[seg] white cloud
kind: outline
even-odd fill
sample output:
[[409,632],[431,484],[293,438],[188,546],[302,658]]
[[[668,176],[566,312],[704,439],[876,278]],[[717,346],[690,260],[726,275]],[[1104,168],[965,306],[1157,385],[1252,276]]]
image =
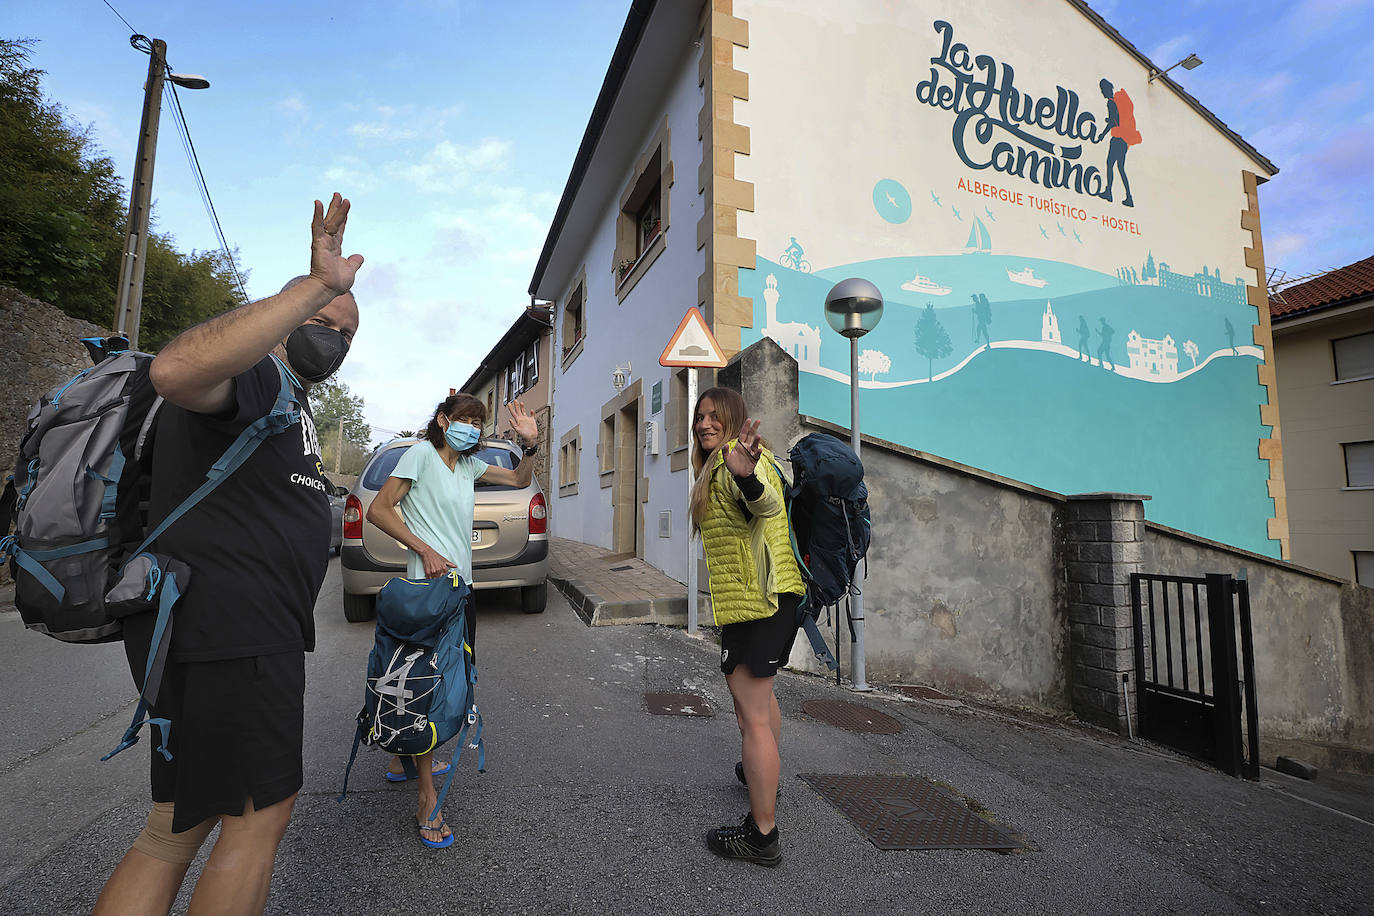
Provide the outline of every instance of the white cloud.
[[410,165],[392,164],[391,169],[395,174],[411,182],[424,191],[444,191],[467,187],[473,176],[479,173],[499,171],[507,166],[511,145],[508,141],[490,137],[470,146],[461,145],[447,140],[439,142],[420,161]]
[[285,114],[294,115],[303,115],[308,113],[308,108],[300,94],[293,94],[278,101],[276,105],[277,110]]

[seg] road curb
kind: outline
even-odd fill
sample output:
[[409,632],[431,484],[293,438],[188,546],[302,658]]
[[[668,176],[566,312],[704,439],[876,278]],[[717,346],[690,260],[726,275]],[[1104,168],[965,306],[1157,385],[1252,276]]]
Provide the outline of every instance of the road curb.
[[665,597],[619,601],[609,600],[591,591],[580,579],[558,577],[551,574],[549,580],[567,600],[581,620],[588,626],[600,626],[630,624],[657,624],[671,626],[685,626],[687,621],[687,602],[685,596]]

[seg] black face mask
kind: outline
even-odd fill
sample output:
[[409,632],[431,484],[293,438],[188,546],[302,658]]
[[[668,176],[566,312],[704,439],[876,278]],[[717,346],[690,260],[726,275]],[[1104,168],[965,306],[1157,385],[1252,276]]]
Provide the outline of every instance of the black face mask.
[[339,331],[317,324],[312,323],[298,327],[286,338],[285,347],[290,366],[300,378],[311,383],[322,382],[335,372],[343,362],[349,350],[349,342]]

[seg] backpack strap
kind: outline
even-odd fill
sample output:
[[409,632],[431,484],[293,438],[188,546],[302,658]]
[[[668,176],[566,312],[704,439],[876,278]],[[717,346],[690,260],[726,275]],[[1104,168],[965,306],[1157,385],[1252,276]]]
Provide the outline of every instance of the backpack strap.
[[166,760],[172,760],[172,754],[167,748],[171,727],[170,719],[148,716],[149,709],[156,701],[170,648],[173,608],[180,596],[175,573],[170,572],[163,576],[159,567],[155,566],[149,576],[152,580],[151,588],[161,587],[158,611],[145,668],[142,690],[129,727],[125,731],[118,745],[100,760],[106,761],[136,743],[143,725],[157,726],[162,739],[156,749]]
[[[820,631],[817,621],[817,615],[810,613],[807,597],[803,596],[796,612],[797,623],[805,631],[816,658],[824,663],[829,670],[838,670],[838,663]],[[783,484],[784,496],[784,512],[786,516],[789,539],[794,558],[805,581],[810,582],[811,573],[800,551],[792,523],[791,512],[792,501],[796,494],[793,486],[789,485],[780,465],[774,458],[772,464]]]
[[205,482],[165,518],[132,554],[136,555],[142,552],[183,515],[206,497],[250,457],[263,440],[284,431],[300,421],[301,408],[294,396],[287,369],[276,356],[273,360],[278,369],[281,386],[274,405],[268,413],[247,426],[207,473]]
[[341,792],[336,801],[342,803],[346,796],[348,780],[360,746],[363,742],[364,732],[367,719],[367,711],[365,706],[358,714],[354,738],[346,769],[345,776]]
[[[450,769],[437,796],[435,805],[430,814],[428,820],[432,821],[439,817],[453,778],[457,770],[458,761],[465,747],[469,746],[467,735],[469,728],[475,725],[475,730],[469,744],[478,750],[478,773],[485,773],[485,750],[482,738],[483,722],[475,703],[469,709],[466,720],[456,737],[457,752],[452,759]],[[475,676],[471,679],[475,682]]]

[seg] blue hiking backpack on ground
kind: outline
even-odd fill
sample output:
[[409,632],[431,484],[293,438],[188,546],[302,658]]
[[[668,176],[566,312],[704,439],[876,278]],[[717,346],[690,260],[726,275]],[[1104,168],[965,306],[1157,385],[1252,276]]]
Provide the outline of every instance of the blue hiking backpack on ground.
[[283,365],[278,361],[282,386],[271,413],[248,426],[208,472],[206,482],[149,532],[146,506],[151,474],[149,440],[161,402],[147,374],[154,356],[129,349],[126,338],[82,339],[95,365],[44,395],[29,414],[14,473],[0,496],[0,559],[8,558],[15,583],[15,603],[27,628],[73,643],[101,643],[121,639],[123,617],[157,609],[154,633],[132,723],[108,758],[136,742],[143,724],[157,725],[163,737],[158,752],[171,759],[166,743],[170,722],[146,717],[149,706],[155,702],[170,645],[172,610],[188,583],[190,569],[173,558],[147,550],[156,539],[239,467],[265,438],[299,422],[300,411]]
[[466,641],[469,586],[457,573],[423,580],[390,579],[377,595],[374,645],[369,656],[363,707],[359,714],[339,802],[346,796],[347,782],[360,745],[367,744],[400,757],[408,777],[416,776],[413,757],[430,752],[457,736],[459,746],[430,818],[439,816],[470,728],[475,728],[469,743],[478,750],[478,772],[485,772],[485,751],[482,739],[482,722],[475,703],[476,668],[471,647]]
[[844,596],[857,591],[856,577],[859,561],[865,557],[871,541],[871,520],[862,462],[846,443],[829,434],[811,433],[799,440],[788,452],[793,469],[793,482],[784,492],[795,555],[806,586],[806,595],[798,610],[799,623],[806,632],[816,654],[832,671],[839,666],[820,632],[817,621],[821,610],[836,607]]

